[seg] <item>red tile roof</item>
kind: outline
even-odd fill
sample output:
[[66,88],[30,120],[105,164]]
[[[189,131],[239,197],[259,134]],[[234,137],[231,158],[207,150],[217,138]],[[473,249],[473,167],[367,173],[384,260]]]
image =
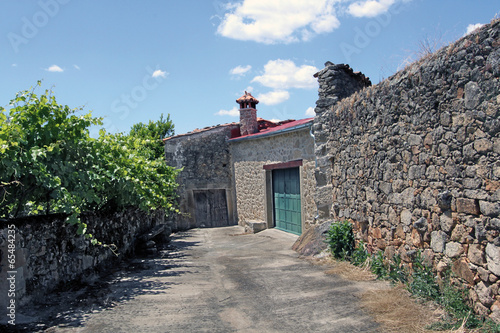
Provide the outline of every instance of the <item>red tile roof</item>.
[[314,118],[305,118],[307,119],[295,120],[288,120],[278,123],[278,126],[268,127],[261,130],[259,125],[259,132],[252,134],[241,136],[236,138],[232,138],[231,141],[240,139],[245,138],[256,138],[261,136],[265,136],[273,134],[277,134],[279,132],[292,130],[297,127],[305,126],[307,124],[312,122]]
[[[313,121],[314,118],[309,118],[298,120],[293,120],[293,119],[276,122],[271,121],[261,118],[257,118],[258,123],[259,127],[259,132],[253,134],[242,136],[239,133],[238,127],[236,132],[232,131],[230,140],[234,140],[242,138],[253,138],[264,135],[268,135],[276,133],[280,131],[292,130],[295,128]],[[239,126],[239,123],[233,122],[234,123],[229,123],[206,127],[201,129],[196,129],[192,131],[182,134],[177,135],[163,139],[164,143],[169,140],[175,138],[193,135],[204,132],[212,130],[217,128],[231,126]]]

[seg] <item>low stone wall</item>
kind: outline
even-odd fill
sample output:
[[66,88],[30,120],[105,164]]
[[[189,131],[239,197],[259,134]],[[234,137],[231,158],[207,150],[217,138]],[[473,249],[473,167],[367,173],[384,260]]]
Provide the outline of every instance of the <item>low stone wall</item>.
[[[110,216],[106,215],[86,215],[82,217],[82,221],[88,224],[88,232],[104,243],[116,245],[119,258],[108,249],[98,246],[93,246],[81,236],[76,236],[76,228],[64,222],[64,216],[58,215],[25,218],[0,223],[0,293],[0,308],[5,309],[11,297],[7,297],[10,286],[5,282],[9,276],[15,275],[15,300],[17,306],[21,306],[31,300],[36,300],[60,285],[76,280],[83,280],[95,278],[100,269],[134,252],[138,236],[147,232],[157,225],[165,222],[165,215],[161,210],[149,215],[137,210],[129,210],[122,213],[116,213]],[[15,237],[15,262],[13,268],[7,259],[12,238],[9,234]]]
[[[377,85],[367,88],[336,103],[324,103],[326,96],[319,96],[314,127],[318,163],[316,201],[322,220],[351,220],[355,225],[358,239],[364,239],[374,251],[383,250],[388,257],[397,252],[408,262],[418,249],[440,270],[448,265],[470,288],[470,296],[478,313],[500,320],[500,237],[500,64],[500,22],[498,21],[417,62]],[[318,74],[321,91],[329,91],[327,68]]]

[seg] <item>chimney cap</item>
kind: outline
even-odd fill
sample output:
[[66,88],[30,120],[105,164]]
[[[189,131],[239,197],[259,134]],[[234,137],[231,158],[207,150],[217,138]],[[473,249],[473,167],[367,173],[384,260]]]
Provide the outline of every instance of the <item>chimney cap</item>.
[[236,102],[236,103],[240,104],[245,103],[251,103],[258,104],[259,102],[256,98],[252,96],[250,92],[245,91],[244,95],[237,99]]

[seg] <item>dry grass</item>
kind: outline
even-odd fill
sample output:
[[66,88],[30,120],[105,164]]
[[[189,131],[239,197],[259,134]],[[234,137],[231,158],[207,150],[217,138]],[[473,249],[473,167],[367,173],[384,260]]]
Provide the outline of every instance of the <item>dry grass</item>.
[[[381,325],[381,331],[385,333],[423,333],[436,332],[425,328],[430,324],[438,321],[444,316],[444,311],[431,303],[423,303],[419,302],[407,291],[403,285],[398,285],[389,289],[386,284],[381,284],[371,272],[366,268],[357,267],[346,261],[339,261],[327,258],[313,260],[314,264],[322,265],[328,267],[324,274],[333,275],[337,275],[344,279],[351,281],[355,281],[372,284],[368,281],[373,281],[373,286],[367,287],[360,295],[362,307],[373,316],[374,320]],[[439,331],[443,333],[463,333],[468,332],[470,333],[478,331],[469,331],[464,328],[460,328],[454,331]]]
[[389,333],[409,333],[432,332],[424,328],[431,323],[437,321],[442,314],[442,312],[425,305],[417,303],[406,290],[402,284],[398,286],[387,290],[378,290],[368,291],[362,294],[361,298],[362,302],[362,307],[366,309],[383,328],[383,331]]
[[376,280],[376,276],[367,269],[360,268],[353,265],[346,261],[332,261],[332,268],[325,271],[325,274],[330,275],[338,275],[343,278],[347,280],[354,281],[371,281]]

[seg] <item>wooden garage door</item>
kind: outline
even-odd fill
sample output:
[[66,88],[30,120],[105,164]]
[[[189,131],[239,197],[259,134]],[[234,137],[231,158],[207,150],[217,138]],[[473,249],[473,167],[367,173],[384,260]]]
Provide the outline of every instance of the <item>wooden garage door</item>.
[[216,227],[227,226],[229,225],[227,204],[226,197],[226,193],[225,189],[213,189],[209,190],[199,190],[193,191],[195,206],[195,211],[196,225],[199,227]]
[[287,169],[277,169],[272,171],[273,187],[275,228],[300,235],[301,233],[301,209],[300,186],[299,168],[291,168]]

